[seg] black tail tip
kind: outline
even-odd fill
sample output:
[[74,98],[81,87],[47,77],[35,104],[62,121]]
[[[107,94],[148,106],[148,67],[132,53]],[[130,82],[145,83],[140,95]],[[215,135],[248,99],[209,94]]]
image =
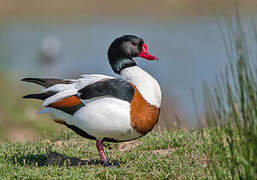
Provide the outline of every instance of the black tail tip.
[[26,95],[22,97],[22,98],[26,99],[31,98],[31,95]]
[[26,82],[27,82],[32,78],[24,78],[22,79],[20,80]]

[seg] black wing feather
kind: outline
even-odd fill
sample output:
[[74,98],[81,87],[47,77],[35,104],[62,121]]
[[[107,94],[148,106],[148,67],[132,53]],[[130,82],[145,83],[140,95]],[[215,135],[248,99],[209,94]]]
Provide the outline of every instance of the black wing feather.
[[52,78],[25,78],[20,81],[22,81],[35,83],[40,85],[46,88],[47,88],[56,84],[69,84],[73,83],[72,81],[60,79]]
[[49,97],[57,93],[58,92],[49,91],[47,92],[34,94],[30,94],[22,97],[28,99],[30,98],[31,99],[37,99],[44,100]]
[[96,97],[107,96],[107,95],[115,97],[129,102],[133,99],[134,93],[134,89],[127,81],[120,79],[106,79],[108,80],[104,80],[98,81],[83,88],[78,91],[80,94],[78,97],[82,99],[90,99]]

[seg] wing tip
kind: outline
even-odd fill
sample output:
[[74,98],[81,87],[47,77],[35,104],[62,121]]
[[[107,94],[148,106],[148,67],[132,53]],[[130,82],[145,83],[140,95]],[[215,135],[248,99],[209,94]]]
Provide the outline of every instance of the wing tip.
[[21,81],[26,82],[38,83],[36,82],[40,79],[38,78],[24,78],[22,79],[21,80]]
[[25,78],[21,79],[21,81],[26,82],[28,82],[30,78]]
[[24,99],[34,98],[33,94],[28,94],[30,95],[26,95],[21,98],[25,98]]
[[27,99],[37,99],[44,100],[56,94],[56,92],[52,92],[51,91],[42,93],[34,94],[29,94],[22,97],[22,98]]

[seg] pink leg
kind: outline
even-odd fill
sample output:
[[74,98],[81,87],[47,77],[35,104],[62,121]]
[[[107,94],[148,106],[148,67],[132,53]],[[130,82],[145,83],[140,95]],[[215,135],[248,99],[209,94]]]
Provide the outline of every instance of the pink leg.
[[101,140],[97,140],[96,142],[96,146],[98,150],[101,161],[104,161],[102,162],[107,163],[107,159],[104,153],[103,145]]

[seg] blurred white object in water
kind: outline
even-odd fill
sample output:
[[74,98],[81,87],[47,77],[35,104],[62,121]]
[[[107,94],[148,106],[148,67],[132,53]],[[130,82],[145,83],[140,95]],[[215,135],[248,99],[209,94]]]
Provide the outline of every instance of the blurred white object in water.
[[60,63],[57,61],[61,51],[61,44],[59,38],[55,36],[51,35],[49,35],[44,38],[41,45],[40,52],[39,63],[40,61],[40,68],[42,71],[43,75],[53,76],[61,73],[61,70]]
[[49,64],[56,60],[56,59],[60,53],[61,48],[61,44],[59,39],[55,36],[48,36],[46,37],[45,37],[41,45],[41,54],[42,56],[41,61],[46,64]]

